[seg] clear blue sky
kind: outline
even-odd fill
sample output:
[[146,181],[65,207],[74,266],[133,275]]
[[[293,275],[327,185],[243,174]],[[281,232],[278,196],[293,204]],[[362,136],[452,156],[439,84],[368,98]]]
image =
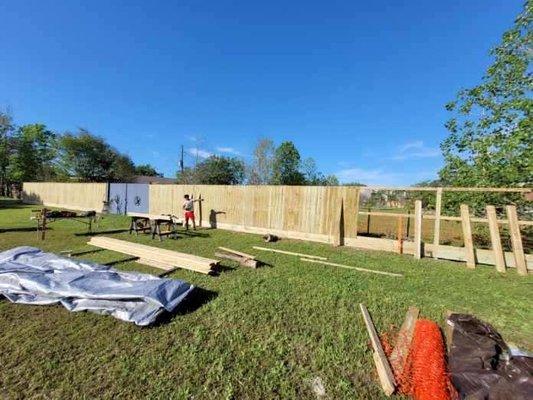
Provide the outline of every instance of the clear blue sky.
[[443,107],[460,88],[477,84],[490,61],[488,52],[522,9],[523,0],[302,1],[196,1],[59,1],[5,1],[0,2],[1,39],[0,52],[0,108],[9,107],[18,124],[40,122],[59,132],[83,127],[101,136],[138,163],[150,163],[169,176],[174,176],[180,147],[201,149],[201,153],[236,154],[248,160],[259,136],[271,137],[276,142],[293,140],[303,156],[315,158],[320,171],[337,174],[342,181],[355,180],[370,184],[401,185],[435,177],[442,162],[438,146],[447,133],[443,125],[448,116]]

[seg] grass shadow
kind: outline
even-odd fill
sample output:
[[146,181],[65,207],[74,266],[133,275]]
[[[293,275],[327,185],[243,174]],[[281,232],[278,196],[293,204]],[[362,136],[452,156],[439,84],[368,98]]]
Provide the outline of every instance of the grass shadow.
[[[37,227],[19,227],[15,228],[0,228],[0,233],[9,232],[37,232]],[[46,230],[53,230],[52,228],[48,227],[47,226]]]
[[199,237],[204,238],[208,238],[212,235],[206,233],[202,233],[197,231],[189,231],[183,230],[185,231],[178,231],[178,234],[181,235],[192,237]]
[[93,236],[109,234],[122,233],[127,232],[130,230],[128,229],[112,229],[114,230],[100,231],[94,232],[76,233],[73,235],[78,236]]
[[194,312],[206,304],[218,297],[218,293],[216,292],[198,287],[195,287],[191,293],[186,298],[178,307],[174,312],[163,312],[149,328],[155,328],[168,323],[171,322],[174,317],[187,314]]
[[139,257],[128,257],[126,258],[117,260],[104,263],[103,265],[109,266],[113,266],[118,264],[130,262],[139,260]]
[[15,199],[7,199],[3,198],[5,199],[0,199],[0,209],[5,208],[7,209],[12,208],[25,208],[29,205],[23,203],[19,200]]

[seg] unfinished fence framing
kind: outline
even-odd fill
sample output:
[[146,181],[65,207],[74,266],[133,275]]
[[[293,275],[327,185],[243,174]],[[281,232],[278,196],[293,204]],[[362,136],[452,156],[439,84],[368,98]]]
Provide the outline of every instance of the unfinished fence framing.
[[[181,215],[182,211],[183,195],[188,194],[199,201],[195,203],[198,225],[257,234],[272,234],[285,238],[306,240],[373,250],[380,250],[412,255],[417,258],[430,257],[465,262],[471,269],[478,264],[495,265],[498,271],[504,272],[505,268],[516,267],[520,274],[526,274],[533,269],[533,255],[524,254],[520,226],[533,226],[533,221],[518,220],[515,206],[507,206],[507,219],[497,219],[495,211],[488,205],[486,218],[472,217],[467,206],[461,208],[461,216],[444,216],[441,211],[443,194],[447,192],[524,193],[531,193],[531,188],[453,188],[409,187],[403,188],[338,186],[332,187],[310,186],[239,186],[208,185],[149,185],[149,213]],[[23,183],[23,200],[28,203],[82,210],[93,209],[101,212],[109,190],[106,183]],[[435,214],[425,214],[420,201],[416,202],[415,213],[364,212],[359,209],[360,195],[363,190],[434,192],[436,196]],[[399,234],[397,239],[364,236],[358,235],[358,220],[360,215],[398,218],[397,230],[402,233],[404,219],[410,224],[410,218],[414,218],[415,235],[413,241],[404,238]],[[441,244],[441,233],[442,221],[456,221],[461,223],[465,243],[463,247]],[[491,249],[476,249],[470,239],[472,235],[471,223],[488,223],[492,245]],[[511,235],[512,251],[507,253],[502,250],[499,227],[508,224]],[[421,232],[423,220],[434,220],[434,230],[433,241],[424,243]]]

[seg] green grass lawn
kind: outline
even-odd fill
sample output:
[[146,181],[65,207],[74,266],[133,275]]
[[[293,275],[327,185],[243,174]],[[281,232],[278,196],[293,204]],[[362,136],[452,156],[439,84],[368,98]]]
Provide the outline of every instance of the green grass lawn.
[[[71,313],[59,306],[16,305],[0,299],[0,398],[93,398],[296,399],[316,399],[309,382],[319,376],[325,386],[327,399],[355,398],[359,399],[382,398],[368,344],[369,340],[358,307],[359,302],[366,304],[379,330],[384,331],[400,325],[409,305],[419,306],[422,314],[442,324],[446,309],[472,313],[493,324],[508,341],[533,350],[532,276],[520,277],[512,270],[503,276],[487,266],[468,271],[463,264],[425,259],[418,261],[409,256],[344,248],[333,248],[324,244],[285,240],[269,245],[274,248],[326,256],[333,262],[405,274],[402,279],[301,262],[296,257],[252,250],[253,245],[265,246],[260,236],[208,229],[198,230],[196,235],[181,235],[179,240],[151,241],[147,235],[131,236],[125,230],[128,226],[127,218],[107,215],[98,228],[100,232],[111,231],[110,236],[213,258],[216,246],[224,246],[251,253],[272,266],[255,270],[241,268],[230,262],[223,263],[227,268],[219,276],[211,277],[184,270],[173,272],[170,277],[185,280],[203,289],[196,305],[152,327],[143,328],[108,317],[89,313]],[[29,214],[34,207],[3,201],[0,205],[0,251],[22,245],[36,246],[49,251],[88,250],[85,226],[74,221],[58,221],[52,224],[45,242],[39,241]],[[125,254],[103,251],[85,255],[86,259],[103,263],[127,259]],[[130,262],[114,264],[119,269],[158,273],[155,269]]]

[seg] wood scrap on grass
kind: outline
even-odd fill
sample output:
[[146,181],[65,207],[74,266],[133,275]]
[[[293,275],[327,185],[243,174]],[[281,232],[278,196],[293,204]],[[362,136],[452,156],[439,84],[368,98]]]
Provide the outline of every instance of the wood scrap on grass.
[[216,253],[215,251],[215,256],[221,258],[230,260],[238,262],[242,266],[256,269],[260,265],[259,261],[255,259],[255,256],[224,247],[218,247]]
[[390,356],[390,363],[395,376],[402,376],[412,342],[415,327],[419,314],[419,310],[417,307],[411,306],[408,310],[404,321],[398,334],[395,346]]
[[335,263],[325,261],[309,259],[305,258],[301,258],[301,261],[319,264],[334,266],[342,268],[355,270],[357,271],[377,274],[396,277],[403,277],[403,274],[393,273],[384,271],[368,269],[364,268]]
[[387,358],[383,349],[378,335],[374,325],[366,307],[364,304],[360,304],[360,307],[367,330],[370,337],[373,350],[373,357],[383,391],[388,396],[392,395],[395,391],[396,385],[395,379]]

